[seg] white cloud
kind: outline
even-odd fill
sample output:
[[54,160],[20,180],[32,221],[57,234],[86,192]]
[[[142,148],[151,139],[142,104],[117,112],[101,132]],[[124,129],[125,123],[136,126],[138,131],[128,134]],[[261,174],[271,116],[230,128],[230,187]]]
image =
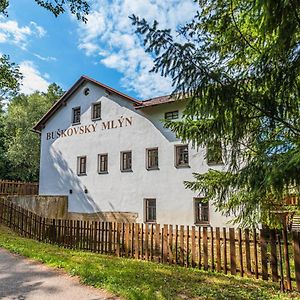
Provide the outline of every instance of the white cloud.
[[135,0],[94,0],[92,3],[92,8],[87,24],[80,23],[78,32],[79,36],[78,48],[84,50],[86,55],[93,55],[99,57],[99,61],[107,67],[115,69],[123,74],[122,85],[128,90],[133,90],[143,99],[172,92],[171,80],[149,72],[153,65],[153,60],[150,53],[145,53],[139,37],[134,33],[135,29],[131,24],[131,20],[127,17],[133,14],[144,18],[150,22],[157,20],[160,24],[160,28],[170,28],[174,31],[180,25],[192,19],[196,12],[197,6],[192,0],[172,0],[168,1],[150,0],[145,1]]
[[39,38],[43,37],[46,33],[45,29],[43,27],[39,26],[34,22],[30,22],[29,25],[24,26],[20,26],[17,21],[13,20],[8,20],[4,17],[0,17],[0,43],[4,43],[5,42],[14,44],[23,49],[26,49],[27,44],[30,36],[35,36]]
[[45,57],[36,53],[33,53],[34,56],[43,61],[56,61],[58,60],[54,57],[50,56]]
[[46,35],[46,30],[42,27],[36,24],[35,22],[31,21],[30,24],[32,27],[33,28],[34,28],[36,33],[38,37],[42,37]]
[[32,61],[24,61],[19,64],[20,68],[20,72],[22,73],[24,77],[22,81],[21,92],[25,94],[30,94],[36,91],[40,91],[43,92],[47,91],[48,86],[50,83],[46,80],[49,79],[47,75],[42,75],[35,65]]
[[80,43],[78,47],[79,49],[83,49],[85,51],[86,55],[90,56],[91,55],[97,51],[100,50],[99,46],[96,46],[98,45],[91,42],[83,42],[81,43]]

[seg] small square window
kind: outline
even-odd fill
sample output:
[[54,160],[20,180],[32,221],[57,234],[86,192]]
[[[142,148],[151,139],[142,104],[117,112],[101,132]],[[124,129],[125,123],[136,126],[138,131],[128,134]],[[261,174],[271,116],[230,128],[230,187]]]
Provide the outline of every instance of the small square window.
[[77,175],[86,175],[86,171],[87,157],[85,156],[79,156],[81,157],[77,157]]
[[223,164],[222,153],[222,148],[220,140],[215,142],[212,142],[207,145],[207,151],[206,156],[208,165],[209,164]]
[[145,210],[145,222],[154,223],[156,222],[156,199],[146,199],[144,200]]
[[150,170],[158,169],[158,148],[149,148],[151,149],[146,149],[146,156],[147,163],[146,167],[149,171]]
[[189,158],[188,145],[179,145],[175,146],[175,166],[178,167],[188,167],[189,165]]
[[209,224],[209,203],[203,200],[205,199],[201,198],[194,198],[195,219],[195,224]]
[[98,157],[98,173],[108,173],[108,154],[99,154]]
[[132,152],[130,151],[123,151],[125,152],[121,152],[121,171],[125,172],[132,171]]
[[81,109],[80,107],[76,107],[72,109],[72,124],[78,124],[80,123],[81,115]]
[[166,112],[165,115],[165,119],[168,120],[178,119],[179,115],[179,113],[177,109],[176,111]]
[[101,118],[101,102],[96,103],[92,104],[92,120],[102,119]]

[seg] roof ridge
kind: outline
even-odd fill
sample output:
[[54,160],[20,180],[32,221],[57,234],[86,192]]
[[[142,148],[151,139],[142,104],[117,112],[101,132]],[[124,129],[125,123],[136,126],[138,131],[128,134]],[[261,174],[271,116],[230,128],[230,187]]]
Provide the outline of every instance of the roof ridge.
[[143,100],[141,100],[141,102],[145,102],[153,100],[159,98],[170,97],[171,99],[172,94],[169,94],[165,95],[157,96],[155,97]]

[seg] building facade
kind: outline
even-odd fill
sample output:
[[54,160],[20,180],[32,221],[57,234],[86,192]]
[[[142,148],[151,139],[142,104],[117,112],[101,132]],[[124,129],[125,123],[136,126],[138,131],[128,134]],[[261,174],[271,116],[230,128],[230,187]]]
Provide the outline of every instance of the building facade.
[[136,100],[83,75],[73,86],[50,110],[38,123],[34,128],[41,136],[40,182],[39,191],[40,195],[67,195],[69,200],[69,212],[127,214],[136,214],[136,222],[156,222],[162,224],[228,226],[229,219],[223,216],[209,203],[204,203],[202,197],[184,187],[184,181],[193,179],[192,172],[205,173],[210,168],[222,170],[226,167],[219,161],[206,161],[206,148],[196,149],[180,141],[171,130],[164,127],[162,119],[180,119],[186,103],[184,99],[176,101],[166,96],[143,101]]

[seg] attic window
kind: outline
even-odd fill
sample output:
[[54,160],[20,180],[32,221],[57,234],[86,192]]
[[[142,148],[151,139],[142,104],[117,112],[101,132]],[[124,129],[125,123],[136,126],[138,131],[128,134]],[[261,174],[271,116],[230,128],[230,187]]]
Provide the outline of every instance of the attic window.
[[85,88],[83,92],[85,96],[88,96],[90,92],[90,89],[89,88]]

